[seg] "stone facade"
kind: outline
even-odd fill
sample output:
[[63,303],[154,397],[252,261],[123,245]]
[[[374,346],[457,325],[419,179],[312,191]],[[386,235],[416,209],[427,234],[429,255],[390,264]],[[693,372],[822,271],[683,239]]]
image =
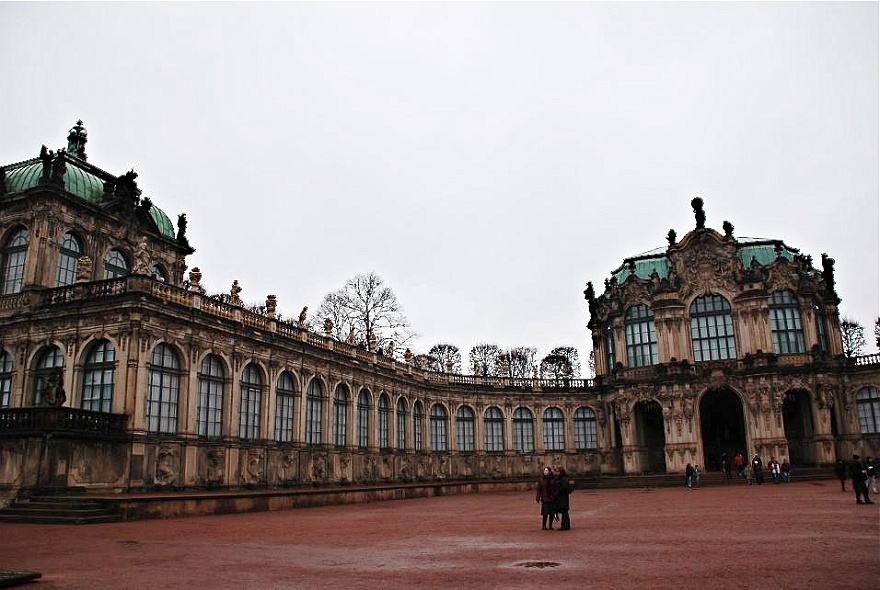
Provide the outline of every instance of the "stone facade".
[[[185,257],[193,251],[185,238],[186,217],[180,216],[177,233],[134,184],[134,172],[116,178],[66,152],[53,183],[26,176],[39,160],[4,167],[0,195],[0,237],[3,245],[0,284],[0,487],[79,487],[117,490],[263,488],[427,481],[531,479],[544,463],[562,464],[573,475],[682,471],[688,462],[712,466],[722,450],[791,458],[797,464],[823,465],[854,450],[877,456],[880,436],[859,431],[859,391],[880,386],[880,358],[842,358],[832,263],[821,271],[781,241],[743,242],[700,226],[661,252],[626,261],[607,282],[601,296],[587,288],[597,375],[596,379],[507,379],[424,372],[414,367],[409,356],[398,360],[276,318],[277,297],[268,295],[265,314],[243,308],[234,287],[227,302],[206,296],[199,287],[202,273],[194,268],[186,277]],[[795,352],[772,352],[780,336],[771,325],[773,293],[783,291],[783,310],[798,309],[802,342],[795,342]],[[692,336],[694,318],[729,319],[730,337],[701,339],[707,358],[696,359]],[[70,184],[76,174],[104,184],[103,196]],[[724,299],[730,308],[712,316],[693,306]],[[80,250],[70,251],[70,234],[79,242]]]

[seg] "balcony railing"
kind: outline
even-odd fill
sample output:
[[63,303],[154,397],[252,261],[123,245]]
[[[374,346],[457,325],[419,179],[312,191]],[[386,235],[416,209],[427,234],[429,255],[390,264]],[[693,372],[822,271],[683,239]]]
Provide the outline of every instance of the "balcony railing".
[[127,414],[115,414],[64,407],[28,407],[24,408],[6,408],[0,409],[0,434],[21,433],[56,433],[60,432],[97,434],[104,435],[124,435],[129,418]]

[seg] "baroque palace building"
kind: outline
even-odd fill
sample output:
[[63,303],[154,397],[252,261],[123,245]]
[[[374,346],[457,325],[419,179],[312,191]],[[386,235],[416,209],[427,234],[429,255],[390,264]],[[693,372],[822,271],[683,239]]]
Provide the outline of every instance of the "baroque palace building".
[[235,282],[228,302],[204,295],[199,269],[187,271],[186,256],[194,252],[187,239],[185,215],[174,224],[138,187],[134,171],[116,177],[86,161],[86,131],[79,121],[69,132],[67,149],[41,150],[39,157],[0,167],[0,486],[8,493],[35,488],[64,487],[122,491],[284,487],[453,480],[515,480],[534,477],[542,464],[560,464],[576,476],[683,471],[688,461],[713,468],[722,452],[787,457],[796,465],[824,465],[852,452],[880,455],[880,355],[850,359],[843,356],[832,260],[823,255],[822,270],[784,241],[735,238],[727,221],[722,233],[706,228],[701,199],[693,199],[697,227],[679,239],[670,230],[667,246],[626,260],[605,281],[601,295],[588,283],[586,293],[596,369],[595,379],[510,379],[424,372],[414,367],[408,353],[401,358],[356,347],[305,327],[276,317],[276,298],[271,294],[259,314],[242,306]]

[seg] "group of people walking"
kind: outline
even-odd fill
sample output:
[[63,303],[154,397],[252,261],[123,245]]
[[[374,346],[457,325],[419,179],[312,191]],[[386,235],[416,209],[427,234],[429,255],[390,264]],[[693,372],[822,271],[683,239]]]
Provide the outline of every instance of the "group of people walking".
[[880,458],[876,461],[871,457],[867,457],[863,462],[858,454],[853,454],[852,461],[845,463],[842,458],[837,461],[834,468],[835,476],[839,479],[842,491],[846,491],[845,482],[847,478],[851,479],[853,489],[856,496],[856,504],[873,504],[869,497],[869,489],[874,495],[878,494],[876,479],[876,473],[880,466]]
[[540,503],[542,520],[542,530],[553,530],[553,523],[561,520],[559,530],[570,530],[569,497],[572,491],[572,482],[568,479],[564,468],[557,466],[555,470],[548,466],[543,469],[542,474],[536,485],[536,502]]

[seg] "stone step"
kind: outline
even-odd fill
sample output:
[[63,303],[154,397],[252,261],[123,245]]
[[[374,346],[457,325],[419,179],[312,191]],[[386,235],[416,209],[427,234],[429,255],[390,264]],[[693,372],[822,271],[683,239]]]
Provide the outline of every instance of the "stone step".
[[9,522],[20,522],[54,524],[83,524],[121,521],[121,516],[115,508],[108,507],[104,502],[84,500],[81,496],[60,497],[39,497],[35,499],[21,500],[4,509],[0,510],[0,521]]

